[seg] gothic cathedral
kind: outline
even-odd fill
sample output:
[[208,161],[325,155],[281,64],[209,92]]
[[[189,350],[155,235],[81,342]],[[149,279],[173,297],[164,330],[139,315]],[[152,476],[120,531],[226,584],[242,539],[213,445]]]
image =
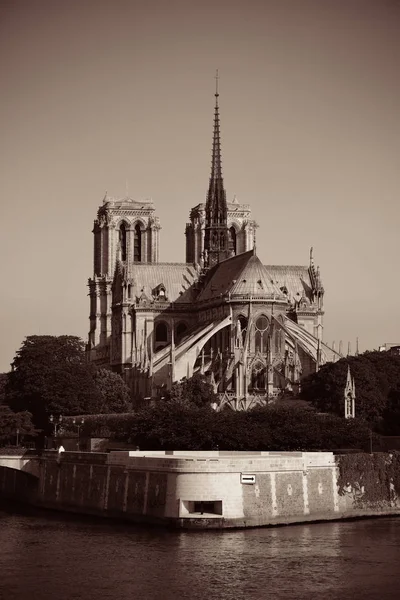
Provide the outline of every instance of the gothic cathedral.
[[197,373],[206,374],[219,396],[218,410],[226,405],[238,411],[271,401],[287,390],[297,391],[304,376],[318,369],[320,365],[340,356],[323,342],[324,291],[319,270],[315,267],[311,250],[308,266],[264,265],[256,254],[255,241],[256,222],[252,220],[250,205],[227,201],[222,177],[218,88],[215,99],[211,176],[205,203],[201,203],[190,210],[190,221],[186,226],[186,263],[159,263],[159,238],[160,224],[152,201],[136,201],[128,197],[117,199],[105,196],[94,223],[94,275],[89,281],[90,311],[90,329],[87,349],[89,360],[120,373],[131,387],[133,399],[137,402],[147,399],[160,399],[173,383]]

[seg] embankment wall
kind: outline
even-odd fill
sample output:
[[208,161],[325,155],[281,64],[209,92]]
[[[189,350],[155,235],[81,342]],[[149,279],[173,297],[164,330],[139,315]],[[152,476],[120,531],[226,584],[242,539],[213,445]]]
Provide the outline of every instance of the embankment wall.
[[0,490],[8,494],[23,494],[37,505],[58,510],[120,518],[137,522],[159,523],[184,528],[214,528],[247,527],[400,513],[400,502],[392,495],[386,494],[388,500],[372,506],[360,500],[360,492],[356,495],[351,487],[340,496],[338,486],[338,467],[333,454],[329,452],[303,453],[240,453],[206,452],[149,453],[138,452],[87,453],[64,452],[59,458],[54,452],[45,453],[38,461],[38,475],[36,489],[32,478],[24,485],[15,483],[18,476],[0,472]]

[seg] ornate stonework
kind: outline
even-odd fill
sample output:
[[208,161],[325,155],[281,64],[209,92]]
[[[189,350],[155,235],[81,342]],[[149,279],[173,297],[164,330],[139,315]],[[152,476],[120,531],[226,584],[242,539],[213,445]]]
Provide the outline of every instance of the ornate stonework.
[[227,405],[236,410],[242,410],[274,400],[282,391],[297,391],[302,378],[328,360],[334,360],[336,353],[323,343],[323,307],[324,291],[319,270],[315,267],[312,250],[308,265],[264,265],[255,253],[255,235],[258,224],[252,219],[250,206],[239,202],[236,197],[230,202],[226,202],[221,166],[218,105],[215,106],[212,169],[206,201],[192,208],[186,230],[186,263],[159,263],[159,223],[152,200],[136,201],[128,197],[117,199],[105,196],[94,223],[94,271],[89,283],[90,308],[89,359],[121,373],[132,387],[132,396],[137,399],[161,396],[172,383],[197,372],[205,374],[220,396],[220,408]]

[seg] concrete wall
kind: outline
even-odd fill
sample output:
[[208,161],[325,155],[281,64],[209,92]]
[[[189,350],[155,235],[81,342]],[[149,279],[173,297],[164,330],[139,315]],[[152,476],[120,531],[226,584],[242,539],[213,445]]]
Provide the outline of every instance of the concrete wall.
[[[65,510],[154,523],[164,522],[179,527],[215,528],[277,524],[360,516],[372,511],[355,509],[352,494],[339,498],[337,488],[337,467],[332,453],[225,453],[216,451],[191,453],[179,452],[174,453],[136,451],[132,452],[90,453],[65,452],[59,459],[50,453],[41,460],[39,503],[44,506]],[[379,508],[378,514],[390,514],[398,512],[396,505]],[[245,483],[243,477],[250,476]]]
[[22,502],[27,502],[32,503],[36,501],[38,493],[39,484],[39,480],[36,476],[21,470],[4,466],[0,466],[0,500],[18,500]]
[[25,455],[0,455],[0,467],[5,467],[22,471],[29,473],[38,477],[40,472],[39,465],[39,461],[37,456],[33,456],[29,454],[25,453]]
[[[16,484],[16,470],[0,468],[0,489],[10,494],[27,494],[28,485],[31,500],[42,506],[61,510],[119,518],[140,522],[164,523],[179,527],[215,528],[256,526],[342,518],[378,514],[396,514],[400,512],[400,504],[396,501],[372,509],[355,503],[352,489],[339,497],[337,482],[338,471],[334,455],[329,452],[302,453],[254,452],[170,452],[122,451],[107,453],[85,453],[65,452],[60,456],[48,451],[39,461],[37,496],[32,496],[33,482]],[[33,477],[22,472],[22,476]]]

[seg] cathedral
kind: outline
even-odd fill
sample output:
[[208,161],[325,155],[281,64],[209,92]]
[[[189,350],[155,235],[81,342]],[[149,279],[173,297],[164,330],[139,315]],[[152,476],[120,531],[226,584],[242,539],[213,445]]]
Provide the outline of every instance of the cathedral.
[[297,392],[303,378],[326,362],[335,360],[341,356],[323,342],[324,291],[319,270],[314,263],[312,248],[307,265],[281,266],[263,264],[256,250],[256,223],[252,218],[250,206],[237,200],[227,201],[222,174],[218,87],[215,96],[211,173],[205,203],[200,203],[191,209],[186,229],[186,263],[160,263],[159,231],[161,227],[152,201],[138,201],[128,197],[118,199],[105,196],[94,223],[94,274],[89,280],[90,328],[87,350],[89,360],[120,373],[131,388],[134,403],[161,398],[173,383],[200,373],[208,378],[218,395],[217,411],[227,405],[237,411],[273,401],[286,391]]

